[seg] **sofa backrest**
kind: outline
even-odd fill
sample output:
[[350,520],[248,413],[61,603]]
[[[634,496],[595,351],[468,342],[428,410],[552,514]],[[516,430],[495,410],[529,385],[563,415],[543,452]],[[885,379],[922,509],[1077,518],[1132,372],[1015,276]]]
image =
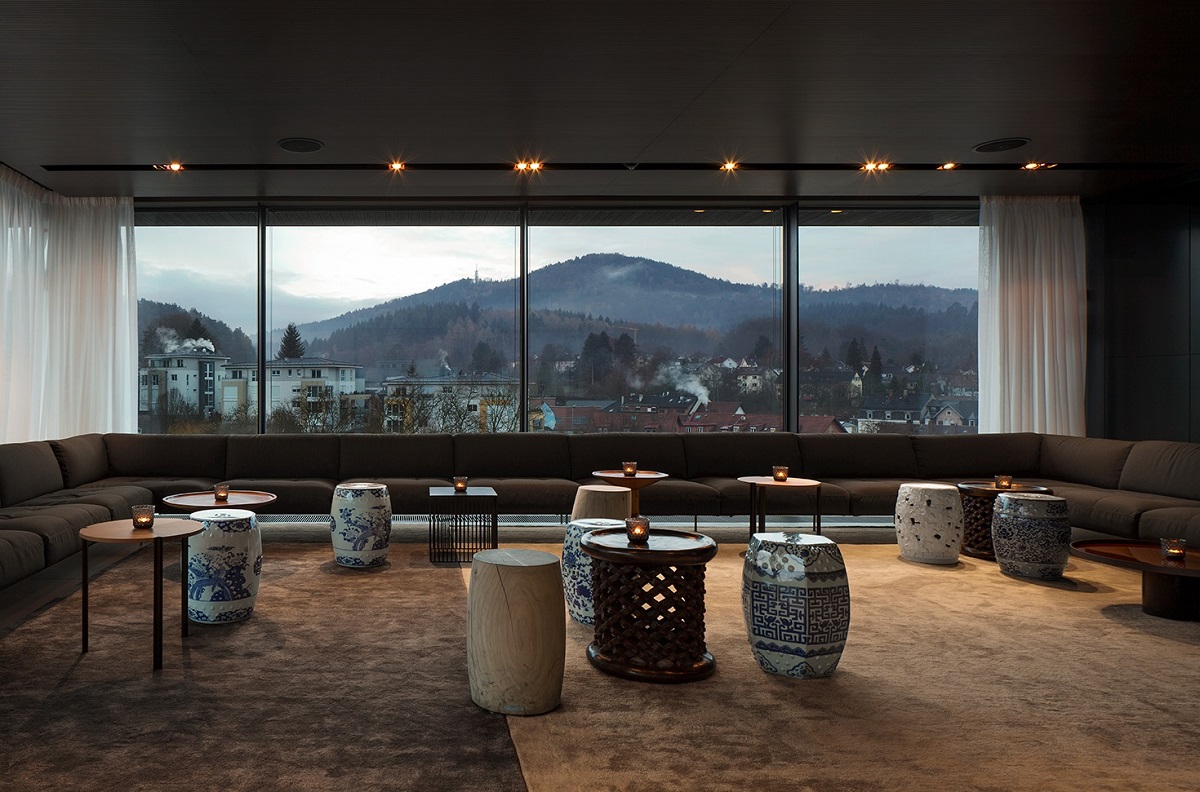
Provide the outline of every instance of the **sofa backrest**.
[[826,434],[811,433],[798,435],[803,475],[818,479],[827,478],[918,478],[918,468],[910,437],[902,434]]
[[802,470],[800,448],[796,434],[784,432],[747,433],[743,432],[716,432],[681,435],[689,478],[718,477],[737,477],[751,475],[770,475],[773,465],[787,465],[792,474],[798,476]]
[[0,506],[10,506],[63,488],[63,479],[59,463],[50,444],[44,440],[35,442],[12,443],[0,445]]
[[340,455],[339,478],[344,481],[355,478],[420,478],[425,477],[448,478],[454,475],[454,437],[447,433],[406,435],[382,434],[344,434],[340,436]]
[[107,477],[109,468],[108,459],[103,436],[97,433],[49,441],[60,466],[65,487],[73,488]]
[[1163,441],[1141,441],[1134,444],[1122,470],[1118,489],[1151,493],[1196,500],[1200,500],[1200,444]]
[[570,468],[570,455],[567,436],[553,433],[476,433],[454,435],[454,473],[460,475],[486,477],[565,478]]
[[591,478],[593,471],[619,469],[623,461],[636,461],[640,469],[663,472],[674,477],[686,477],[688,473],[686,459],[681,435],[670,433],[596,433],[568,435],[570,450],[570,477],[576,481]]
[[225,478],[227,442],[226,435],[126,434],[112,433],[103,436],[107,453],[109,474],[113,476]]
[[1004,474],[1016,477],[1040,475],[1040,450],[1041,436],[1035,433],[1011,433],[1005,434],[937,435],[913,435],[912,440],[921,479],[974,478],[991,478],[995,475]]
[[228,437],[225,478],[232,479],[240,478],[315,479],[339,480],[339,437],[335,434],[268,434],[264,435],[232,435]]
[[1117,489],[1123,469],[1134,443],[1130,441],[1056,435],[1043,435],[1041,444],[1040,461],[1040,477],[1110,489]]

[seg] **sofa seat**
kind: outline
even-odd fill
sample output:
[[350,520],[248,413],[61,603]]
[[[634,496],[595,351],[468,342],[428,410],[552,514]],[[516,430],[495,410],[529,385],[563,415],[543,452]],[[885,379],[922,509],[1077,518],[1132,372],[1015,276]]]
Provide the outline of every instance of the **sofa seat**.
[[1158,495],[1152,495],[1140,493],[1120,492],[1112,493],[1096,502],[1091,511],[1086,525],[1090,528],[1111,533],[1117,533],[1119,528],[1134,522],[1135,532],[1128,535],[1132,538],[1142,538],[1140,522],[1142,515],[1153,510],[1184,508],[1200,508],[1200,502]]
[[396,478],[367,476],[347,479],[341,483],[363,482],[383,484],[387,486],[393,514],[427,514],[429,509],[429,487],[452,487],[452,480],[448,478],[431,478],[409,477]]
[[[684,479],[666,478],[639,489],[640,514],[662,516],[720,514],[721,498],[720,494],[716,489],[701,483]],[[607,483],[599,479],[590,477],[580,480],[578,484],[601,485]],[[563,514],[571,511],[569,506]]]
[[158,503],[166,496],[192,492],[211,490],[220,479],[213,478],[165,476],[165,477],[116,476],[101,479],[84,485],[80,489],[106,489],[117,486],[136,486],[150,491],[153,497],[153,501],[142,501]]
[[99,518],[84,508],[71,506],[21,509],[19,508],[4,509],[0,514],[0,530],[28,532],[36,537],[41,549],[44,565],[49,566],[70,556],[81,549],[82,545],[79,535],[79,530],[91,523],[108,521],[107,511],[97,505],[89,508],[100,509],[105,513]]
[[1165,538],[1185,538],[1190,547],[1194,545],[1200,547],[1200,506],[1195,507],[1179,507],[1156,509],[1144,512],[1139,519],[1139,538],[1150,540]]
[[822,492],[828,486],[844,490],[848,495],[848,510],[845,514],[856,516],[885,516],[894,515],[897,497],[900,485],[919,480],[911,478],[834,478],[823,482]]
[[17,505],[23,507],[88,504],[100,506],[107,510],[107,516],[97,521],[105,521],[115,519],[126,519],[131,517],[131,506],[139,504],[151,504],[155,502],[153,494],[148,488],[132,485],[120,485],[101,489],[82,487],[66,489],[24,501]]
[[[468,486],[491,487],[497,492],[497,511],[501,514],[540,514],[565,515],[571,512],[578,484],[568,479],[545,477],[512,477],[496,478],[484,477],[469,477]],[[421,511],[428,512],[427,497]]]
[[46,567],[44,544],[42,538],[33,532],[25,530],[6,530],[0,522],[0,588],[6,587]]
[[264,491],[276,495],[277,499],[271,503],[253,508],[256,513],[269,514],[330,514],[336,480],[309,478],[235,478],[223,481],[233,489]]
[[[702,477],[694,481],[715,489],[721,497],[720,515],[725,516],[749,515],[751,509],[749,484],[730,477]],[[813,515],[815,494],[812,489],[771,488],[767,495],[767,514],[784,515]],[[820,496],[821,513],[825,515],[848,515],[849,493],[840,487],[823,481]]]

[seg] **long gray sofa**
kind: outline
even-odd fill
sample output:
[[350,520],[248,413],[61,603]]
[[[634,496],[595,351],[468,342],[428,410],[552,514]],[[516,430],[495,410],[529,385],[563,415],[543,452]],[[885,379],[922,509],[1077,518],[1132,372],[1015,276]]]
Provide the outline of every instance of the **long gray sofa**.
[[[1067,499],[1074,527],[1130,539],[1181,536],[1200,544],[1200,444],[1153,441],[1134,442],[1025,433],[945,436],[788,434],[784,433],[655,434],[627,433],[568,435],[532,434],[386,435],[343,434],[194,436],[181,435],[91,434],[58,440],[0,445],[0,588],[80,551],[79,529],[92,522],[129,518],[131,504],[161,503],[166,495],[211,488],[215,483],[274,492],[279,498],[263,512],[281,514],[328,514],[335,485],[347,480],[387,483],[394,514],[426,513],[429,486],[448,486],[454,475],[468,475],[473,484],[496,487],[501,514],[569,514],[578,485],[599,482],[591,473],[631,460],[671,476],[641,491],[641,511],[648,515],[730,516],[750,513],[749,488],[736,477],[768,474],[772,465],[789,465],[792,474],[821,480],[820,509],[823,515],[892,515],[899,484],[908,481],[956,482],[1007,473],[1022,481],[1048,486]],[[776,514],[811,514],[816,504],[810,490],[798,493],[770,492],[770,510]]]

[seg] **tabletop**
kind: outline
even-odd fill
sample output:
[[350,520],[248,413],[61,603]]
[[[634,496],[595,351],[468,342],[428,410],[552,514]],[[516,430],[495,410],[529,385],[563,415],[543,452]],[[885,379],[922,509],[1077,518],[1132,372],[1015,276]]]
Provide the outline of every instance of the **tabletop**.
[[164,503],[178,508],[196,510],[203,509],[248,507],[265,505],[273,502],[278,498],[275,494],[263,491],[243,490],[231,490],[226,500],[218,501],[212,491],[193,492],[170,495],[163,498]]
[[156,518],[152,528],[134,528],[131,519],[109,521],[90,525],[80,530],[80,537],[87,541],[107,543],[143,543],[159,539],[165,539],[192,536],[204,530],[204,525],[186,518]]
[[744,476],[737,479],[740,482],[762,486],[799,487],[816,487],[821,485],[820,481],[804,478],[790,477],[784,480],[777,480],[772,476]]
[[714,540],[702,534],[684,531],[651,528],[647,545],[630,545],[624,526],[592,531],[583,535],[580,540],[580,544],[587,554],[606,561],[639,565],[680,566],[703,564],[716,555],[717,547]]
[[1050,488],[1037,485],[1025,484],[1014,481],[1010,486],[1002,488],[998,487],[991,481],[964,481],[957,484],[957,488],[962,492],[969,495],[975,495],[983,497],[990,497],[1008,492],[1025,493],[1034,493],[1051,494]]
[[1200,577],[1200,550],[1188,548],[1183,559],[1167,561],[1162,558],[1159,543],[1130,540],[1082,540],[1071,543],[1071,549],[1074,554],[1080,557],[1121,567],[1164,574]]
[[497,497],[497,493],[495,489],[491,487],[484,487],[468,486],[465,492],[456,491],[452,486],[429,486],[429,493],[430,497],[443,497],[447,496],[458,497]]

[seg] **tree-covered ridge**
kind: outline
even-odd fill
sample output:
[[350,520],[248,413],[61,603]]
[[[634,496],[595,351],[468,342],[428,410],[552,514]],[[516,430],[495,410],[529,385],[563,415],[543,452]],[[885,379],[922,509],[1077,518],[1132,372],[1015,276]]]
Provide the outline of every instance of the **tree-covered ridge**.
[[139,298],[138,305],[139,356],[144,360],[144,355],[172,352],[188,341],[211,341],[214,353],[227,356],[234,362],[243,362],[255,359],[255,342],[240,329],[231,328],[224,322],[213,318],[194,308],[185,309],[175,303],[165,303]]

